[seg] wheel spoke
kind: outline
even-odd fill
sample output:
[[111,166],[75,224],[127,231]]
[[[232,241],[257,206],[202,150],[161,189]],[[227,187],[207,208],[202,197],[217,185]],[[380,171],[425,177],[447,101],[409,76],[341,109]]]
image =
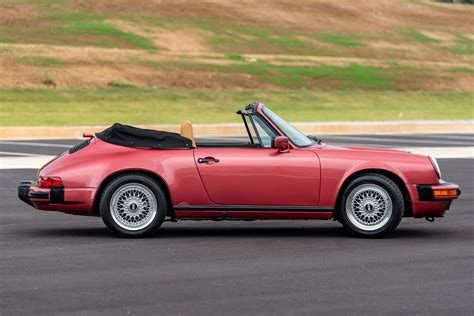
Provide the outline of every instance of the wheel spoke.
[[392,204],[390,196],[386,190],[379,186],[374,184],[363,184],[352,190],[346,201],[346,212],[351,222],[358,227],[365,230],[374,230],[380,228],[387,222],[391,215],[392,209]]
[[123,228],[131,230],[139,230],[149,225],[155,217],[157,210],[157,203],[156,198],[152,191],[147,187],[141,184],[135,183],[129,183],[116,190],[112,196],[110,203],[110,207],[114,221]]

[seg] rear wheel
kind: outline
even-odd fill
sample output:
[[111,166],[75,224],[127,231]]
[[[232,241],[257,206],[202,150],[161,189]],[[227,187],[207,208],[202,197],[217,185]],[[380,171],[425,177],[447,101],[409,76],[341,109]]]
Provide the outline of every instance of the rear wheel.
[[117,177],[108,184],[104,190],[100,200],[100,213],[104,222],[109,229],[116,234],[123,237],[143,237],[153,235],[160,227],[165,217],[167,208],[167,200],[162,188],[151,178],[147,176],[139,174],[126,174]]
[[398,186],[389,178],[379,174],[366,174],[358,177],[351,181],[345,190],[340,201],[338,217],[347,231],[354,236],[363,237],[383,237],[390,233],[399,225],[404,213],[404,201],[402,193]]

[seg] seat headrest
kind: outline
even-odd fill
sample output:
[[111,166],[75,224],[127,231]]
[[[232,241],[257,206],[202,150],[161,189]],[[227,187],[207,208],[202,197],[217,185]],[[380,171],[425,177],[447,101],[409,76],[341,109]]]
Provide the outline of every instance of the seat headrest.
[[191,140],[192,141],[192,145],[195,149],[196,145],[196,144],[193,131],[192,123],[188,120],[187,121],[183,121],[181,124],[180,131],[181,136],[185,137]]

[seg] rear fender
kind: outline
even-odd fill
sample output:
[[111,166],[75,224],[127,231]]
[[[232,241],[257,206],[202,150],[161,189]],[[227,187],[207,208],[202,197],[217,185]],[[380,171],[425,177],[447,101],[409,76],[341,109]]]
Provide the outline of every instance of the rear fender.
[[211,203],[203,186],[194,160],[193,149],[149,149],[122,147],[110,144],[97,140],[93,150],[89,151],[87,147],[69,155],[68,154],[50,164],[40,171],[40,175],[61,177],[65,187],[80,188],[91,188],[96,189],[95,200],[100,189],[112,176],[129,172],[141,172],[154,175],[162,180],[162,184],[166,185],[173,205],[183,204],[198,205],[207,205]]

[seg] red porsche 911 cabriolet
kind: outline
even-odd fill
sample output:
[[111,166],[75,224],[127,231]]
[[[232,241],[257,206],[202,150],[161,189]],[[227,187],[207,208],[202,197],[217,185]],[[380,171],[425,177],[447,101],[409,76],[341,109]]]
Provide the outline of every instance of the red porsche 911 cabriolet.
[[347,231],[355,236],[378,237],[385,236],[396,228],[404,216],[433,218],[442,216],[461,192],[458,185],[441,180],[441,173],[435,158],[392,149],[328,145],[313,137],[307,137],[261,103],[252,103],[236,113],[240,114],[249,139],[241,143],[231,142],[196,143],[190,122],[181,124],[181,134],[149,130],[117,124],[95,135],[85,135],[88,139],[55,158],[40,169],[36,181],[23,181],[17,189],[20,199],[40,210],[58,211],[72,214],[100,216],[108,228],[119,236],[148,236],[154,234],[165,220],[175,221],[182,220],[331,219],[341,222]]

